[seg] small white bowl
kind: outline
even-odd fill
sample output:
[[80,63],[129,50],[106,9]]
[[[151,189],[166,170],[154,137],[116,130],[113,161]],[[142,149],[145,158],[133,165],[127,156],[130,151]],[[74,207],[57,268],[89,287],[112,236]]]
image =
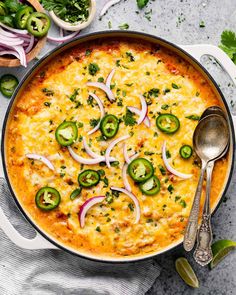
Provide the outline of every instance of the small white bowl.
[[60,27],[65,30],[70,31],[78,31],[83,29],[90,25],[90,24],[93,20],[95,16],[96,10],[96,0],[90,0],[90,3],[89,16],[86,22],[78,23],[80,22],[72,24],[68,22],[66,22],[62,20],[52,11],[49,12],[50,15],[54,22]]

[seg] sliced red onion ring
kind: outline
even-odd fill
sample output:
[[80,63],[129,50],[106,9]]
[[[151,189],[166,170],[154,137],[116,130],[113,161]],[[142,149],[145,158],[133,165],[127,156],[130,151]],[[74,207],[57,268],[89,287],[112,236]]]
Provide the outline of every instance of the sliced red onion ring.
[[70,40],[77,36],[79,33],[79,31],[75,31],[77,32],[74,32],[66,36],[61,37],[57,37],[47,36],[47,39],[49,42],[62,43]]
[[18,38],[18,36],[13,34],[14,33],[9,32],[5,30],[3,30],[0,26],[0,35],[13,38]]
[[125,136],[122,136],[116,139],[111,142],[106,150],[105,157],[106,163],[109,168],[111,167],[109,160],[111,151],[114,147],[117,144],[121,141],[128,139],[131,136],[127,135],[123,135]]
[[[105,157],[98,154],[97,154],[91,150],[86,141],[84,137],[83,138],[83,145],[85,150],[89,156],[96,159],[100,158],[102,160],[100,161],[105,161]],[[110,156],[109,161],[112,162],[116,161],[116,159],[112,157],[111,158]]]
[[101,89],[102,90],[107,94],[108,98],[110,101],[114,101],[115,99],[115,97],[113,93],[110,88],[107,87],[104,83],[98,82],[87,82],[87,86],[89,86]]
[[81,228],[83,228],[85,225],[85,218],[88,211],[91,207],[97,204],[102,202],[105,198],[105,196],[96,196],[98,197],[93,197],[89,199],[80,207],[79,214],[79,219]]
[[111,0],[107,2],[103,7],[100,13],[100,17],[101,17],[107,12],[110,7],[120,2],[122,0]]
[[113,77],[115,73],[115,69],[113,69],[107,77],[106,81],[106,85],[110,90],[111,86],[111,82]]
[[20,57],[18,53],[16,51],[10,50],[6,51],[8,50],[1,50],[0,48],[0,56],[7,55],[13,55],[17,58],[20,59]]
[[[98,157],[100,158],[96,158],[90,159],[84,158],[76,154],[73,149],[69,146],[68,145],[68,149],[70,154],[74,160],[82,164],[89,165],[93,165],[97,164],[101,162],[105,162],[105,158],[104,156]],[[110,158],[109,156],[109,161],[114,162],[112,161],[116,161],[115,158]]]
[[129,197],[131,198],[135,205],[136,213],[135,224],[137,224],[139,222],[140,218],[141,215],[139,202],[137,198],[134,194],[127,190],[122,188],[116,187],[111,187],[111,190],[115,190],[121,192],[125,194]]
[[122,170],[122,177],[125,189],[131,192],[131,187],[128,180],[127,175],[127,169],[128,165],[126,164],[124,164]]
[[124,143],[123,148],[123,153],[125,160],[126,163],[128,164],[133,160],[139,156],[139,153],[136,153],[130,157],[128,156],[127,147],[126,143]]
[[170,165],[166,156],[166,141],[164,141],[162,148],[162,155],[163,161],[168,171],[177,176],[183,179],[188,179],[192,177],[192,174],[186,174],[179,172],[176,170]]
[[25,49],[25,52],[26,54],[30,52],[32,49],[34,45],[34,42],[35,40],[33,35],[31,35],[30,41],[28,45]]
[[64,37],[64,31],[61,27],[59,30],[59,35],[60,37]]
[[26,30],[22,30],[13,28],[6,25],[1,22],[0,21],[0,26],[8,30],[8,31],[16,33],[20,35],[28,35],[28,31]]
[[33,153],[31,154],[26,154],[25,156],[29,159],[37,160],[42,162],[43,163],[50,169],[54,171],[55,169],[53,165],[50,160],[43,156],[38,154]]
[[91,130],[88,133],[88,135],[90,135],[97,131],[98,130],[100,126],[100,122],[103,117],[104,117],[105,113],[104,107],[102,102],[100,98],[96,95],[94,93],[90,92],[89,95],[93,97],[97,103],[100,109],[101,114],[99,123]]
[[21,45],[25,42],[24,41],[17,38],[8,38],[3,36],[2,38],[0,35],[0,44],[8,46],[12,46]]
[[139,95],[140,100],[141,104],[141,111],[140,116],[137,122],[138,125],[140,125],[144,120],[147,114],[148,109],[146,101],[143,95]]
[[[130,111],[138,115],[139,117],[141,114],[141,112],[138,108],[130,106],[128,107],[127,107]],[[151,122],[147,114],[146,116],[143,122],[144,122],[144,123],[149,129],[151,126]]]

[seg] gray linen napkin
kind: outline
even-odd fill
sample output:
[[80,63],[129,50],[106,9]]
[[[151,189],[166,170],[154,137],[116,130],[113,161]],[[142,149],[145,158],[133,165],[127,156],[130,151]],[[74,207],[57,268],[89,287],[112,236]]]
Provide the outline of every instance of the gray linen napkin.
[[[116,295],[138,295],[145,294],[152,285],[160,273],[160,267],[152,260],[128,264],[122,264],[116,265],[93,262],[76,257],[61,250],[26,250],[19,248],[11,242],[0,229],[0,295],[54,295],[52,294],[60,295],[109,295],[107,294]],[[28,224],[16,206],[4,179],[0,179],[0,194],[1,206],[7,216],[13,225],[24,237],[33,238],[35,233],[31,225]]]

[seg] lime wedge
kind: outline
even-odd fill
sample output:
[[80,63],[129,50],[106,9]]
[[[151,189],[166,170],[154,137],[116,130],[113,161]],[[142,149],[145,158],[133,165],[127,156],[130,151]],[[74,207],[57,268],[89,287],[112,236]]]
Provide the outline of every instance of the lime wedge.
[[236,248],[236,242],[229,240],[219,240],[212,244],[212,248],[213,258],[209,266],[210,268],[211,269],[215,267],[221,261],[232,251]]
[[194,288],[198,288],[199,286],[199,282],[194,271],[189,263],[186,258],[182,257],[181,257],[176,260],[175,265],[177,271],[180,276],[184,281],[185,283]]

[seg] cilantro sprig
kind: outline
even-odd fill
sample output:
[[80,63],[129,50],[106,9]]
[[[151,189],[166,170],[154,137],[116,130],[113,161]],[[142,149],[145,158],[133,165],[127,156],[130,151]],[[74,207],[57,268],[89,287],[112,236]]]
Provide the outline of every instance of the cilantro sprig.
[[219,46],[231,59],[236,65],[236,36],[235,32],[228,30],[226,30],[222,32],[221,37],[221,43]]

